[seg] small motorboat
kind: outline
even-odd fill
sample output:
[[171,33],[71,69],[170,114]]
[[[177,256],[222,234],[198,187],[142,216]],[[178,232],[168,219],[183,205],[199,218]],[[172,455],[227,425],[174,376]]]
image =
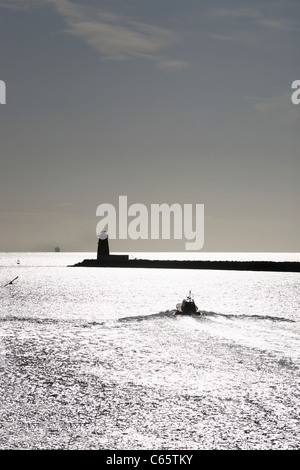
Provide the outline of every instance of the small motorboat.
[[175,314],[192,315],[200,315],[201,313],[195,303],[191,295],[191,291],[189,291],[189,295],[181,302],[183,303],[178,303],[176,306],[176,310]]

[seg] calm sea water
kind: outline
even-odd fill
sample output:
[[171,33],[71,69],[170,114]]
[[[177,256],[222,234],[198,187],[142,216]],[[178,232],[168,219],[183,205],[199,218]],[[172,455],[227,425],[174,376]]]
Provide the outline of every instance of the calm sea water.
[[[174,449],[299,449],[300,290],[300,273],[295,273],[107,268],[74,268],[66,266],[95,256],[88,253],[1,253],[0,258],[0,387],[1,402],[0,423],[0,449]],[[214,254],[200,253],[199,259],[241,259],[300,260],[300,254]],[[174,316],[172,312],[189,290],[193,292],[195,300],[203,315],[199,318]],[[195,254],[182,254],[175,257],[195,258]],[[16,282],[6,287],[2,287],[17,275]],[[172,254],[159,254],[164,259]],[[137,252],[136,257],[145,257]],[[156,259],[158,255],[147,255]]]

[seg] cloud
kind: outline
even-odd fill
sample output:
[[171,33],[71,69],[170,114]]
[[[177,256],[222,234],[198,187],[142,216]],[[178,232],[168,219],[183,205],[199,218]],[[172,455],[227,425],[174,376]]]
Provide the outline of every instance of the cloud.
[[[283,17],[280,9],[286,5],[279,3],[275,5],[269,4],[262,5],[262,4],[250,6],[252,8],[239,7],[234,9],[230,8],[213,8],[204,13],[211,30],[211,31],[205,35],[219,41],[227,41],[229,40],[254,46],[260,46],[262,37],[265,37],[266,34],[277,33],[289,31],[300,31],[300,23],[297,19],[296,10],[294,16],[289,18]],[[213,31],[214,28],[218,28],[216,32]]]
[[151,59],[153,54],[172,44],[172,35],[168,31],[155,29],[141,23],[134,23],[123,25],[113,23],[109,23],[101,21],[72,21],[68,20],[69,27],[66,31],[70,34],[80,37],[84,40],[102,55],[109,59],[117,60],[121,60],[140,57],[149,58]]
[[222,41],[233,41],[237,39],[231,35],[219,34],[218,34],[209,33],[205,35],[210,38]]
[[259,17],[260,15],[260,8],[252,6],[251,8],[240,7],[235,9],[229,8],[218,8],[212,9],[208,12],[209,16],[213,16],[213,17],[231,20],[232,19],[239,19],[239,20],[243,18],[251,19],[255,19]]
[[48,1],[46,0],[2,0],[0,4],[0,8],[4,8],[14,10],[23,10],[36,6],[40,6],[43,2],[44,4]]
[[181,60],[174,60],[167,59],[163,60],[159,60],[157,63],[157,67],[167,70],[180,70],[186,67],[187,66],[186,62],[185,62]]
[[299,23],[281,19],[281,20],[270,19],[266,18],[263,18],[258,21],[261,25],[271,29],[287,31],[298,30],[299,28]]
[[291,100],[292,90],[289,92],[285,92],[278,96],[272,98],[249,96],[246,97],[247,99],[252,100],[254,109],[258,110],[261,114],[271,114],[276,117],[277,116],[283,121],[289,123],[293,122],[297,124],[299,123],[300,115],[300,106],[294,105]]
[[160,56],[162,50],[165,50],[178,42],[178,37],[174,32],[168,29],[145,23],[141,21],[133,20],[125,15],[113,13],[101,10],[101,8],[84,4],[84,2],[75,4],[68,0],[10,0],[10,2],[4,0],[3,6],[14,8],[19,8],[32,7],[38,5],[51,5],[59,15],[63,17],[66,27],[63,32],[74,36],[81,39],[99,53],[102,58],[113,60],[131,60],[140,58],[152,60],[158,68],[166,68],[170,70],[180,70],[186,65],[184,61],[166,59]]

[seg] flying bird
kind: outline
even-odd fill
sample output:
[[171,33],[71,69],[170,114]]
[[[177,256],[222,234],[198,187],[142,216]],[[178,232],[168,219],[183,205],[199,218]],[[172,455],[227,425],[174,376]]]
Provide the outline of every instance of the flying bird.
[[12,285],[14,281],[18,278],[18,276],[16,277],[9,282],[5,285],[3,286],[5,287],[9,285]]

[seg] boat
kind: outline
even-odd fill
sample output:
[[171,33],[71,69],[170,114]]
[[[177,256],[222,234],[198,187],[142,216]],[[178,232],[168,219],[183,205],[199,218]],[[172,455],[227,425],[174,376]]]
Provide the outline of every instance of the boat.
[[198,308],[193,299],[191,293],[191,291],[189,291],[189,295],[180,303],[179,302],[176,306],[176,314],[191,315],[200,315],[201,313]]

